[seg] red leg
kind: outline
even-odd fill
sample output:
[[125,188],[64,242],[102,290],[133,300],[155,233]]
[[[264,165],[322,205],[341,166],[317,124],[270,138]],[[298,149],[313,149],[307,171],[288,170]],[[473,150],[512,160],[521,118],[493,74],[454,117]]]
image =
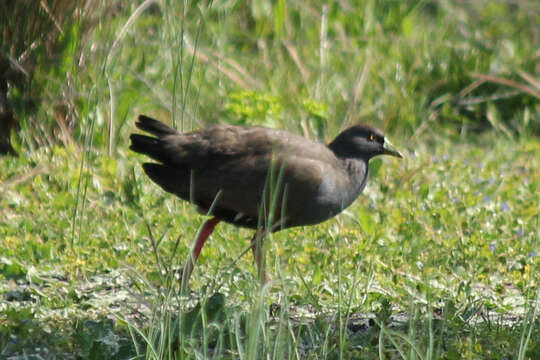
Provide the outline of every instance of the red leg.
[[262,229],[256,231],[251,241],[251,247],[256,265],[257,265],[258,274],[260,279],[264,279],[264,283],[269,283],[269,278],[266,273],[265,265],[263,257],[263,244],[264,238],[266,234],[266,229],[262,228]]
[[182,275],[185,277],[185,282],[187,283],[194,268],[194,266],[206,241],[213,231],[215,227],[220,221],[216,216],[205,222],[201,231],[196,241],[192,254],[185,264],[184,270]]

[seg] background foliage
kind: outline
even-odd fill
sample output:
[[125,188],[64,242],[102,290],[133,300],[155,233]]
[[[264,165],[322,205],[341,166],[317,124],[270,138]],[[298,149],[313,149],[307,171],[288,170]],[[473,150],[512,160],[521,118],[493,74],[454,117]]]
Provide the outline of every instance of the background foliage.
[[[0,4],[0,152],[17,152],[20,156],[0,158],[0,297],[0,357],[167,358],[450,358],[537,358],[540,351],[538,328],[539,131],[540,127],[540,6],[534,1],[247,1],[142,1],[135,3],[106,0],[68,1],[5,1]],[[248,232],[223,225],[204,250],[188,299],[177,295],[172,274],[183,262],[202,220],[193,209],[156,189],[139,169],[140,158],[127,151],[127,138],[139,113],[149,114],[185,131],[214,123],[257,124],[284,129],[326,142],[351,123],[364,122],[383,128],[408,157],[403,163],[383,159],[372,162],[373,178],[360,200],[338,218],[321,225],[274,234],[267,254],[275,282],[268,288],[258,287],[249,255],[235,259],[247,246]]]

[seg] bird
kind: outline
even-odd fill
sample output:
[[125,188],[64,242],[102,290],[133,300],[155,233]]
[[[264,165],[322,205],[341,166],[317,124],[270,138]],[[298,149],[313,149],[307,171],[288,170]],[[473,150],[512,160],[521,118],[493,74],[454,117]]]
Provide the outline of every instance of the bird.
[[145,115],[139,115],[136,127],[150,135],[131,134],[130,150],[147,156],[154,161],[142,163],[143,170],[149,178],[167,192],[195,205],[200,213],[212,216],[202,226],[191,253],[183,269],[182,280],[188,281],[204,245],[218,223],[222,221],[240,227],[256,229],[250,244],[259,275],[263,281],[268,281],[264,267],[262,249],[265,234],[293,227],[318,224],[340,213],[352,203],[365,188],[369,175],[368,161],[379,154],[403,158],[402,154],[397,150],[379,129],[367,125],[357,124],[346,129],[327,145],[286,131],[258,126],[215,125],[191,132],[181,133],[161,122]]

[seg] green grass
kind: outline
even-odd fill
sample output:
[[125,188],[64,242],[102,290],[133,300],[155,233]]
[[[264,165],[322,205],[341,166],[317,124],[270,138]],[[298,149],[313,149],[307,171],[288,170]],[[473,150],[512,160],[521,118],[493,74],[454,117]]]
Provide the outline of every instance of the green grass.
[[[67,51],[62,69],[71,68],[70,75],[36,72],[34,81],[50,85],[38,110],[23,122],[21,132],[13,139],[20,156],[0,159],[0,358],[83,358],[106,359],[149,358],[284,359],[500,359],[534,359],[540,357],[539,296],[539,157],[538,34],[535,26],[540,10],[532,1],[517,5],[497,2],[330,2],[327,7],[299,2],[253,1],[249,6],[227,2],[151,5],[141,8],[113,7],[105,1],[98,3],[99,24],[80,36],[81,24],[65,39]],[[141,158],[127,151],[127,137],[138,113],[149,113],[187,130],[211,123],[261,124],[281,128],[325,141],[349,123],[363,121],[382,127],[407,158],[372,160],[372,178],[361,197],[341,215],[318,226],[291,229],[271,235],[267,243],[267,266],[273,283],[261,289],[250,253],[238,258],[248,247],[252,232],[221,223],[204,249],[191,281],[191,292],[181,297],[173,272],[180,269],[205,218],[184,202],[164,193],[141,172]],[[55,109],[64,106],[72,110],[69,136],[55,125]],[[74,61],[72,51],[85,57]]]
[[[427,359],[430,350],[454,359],[467,351],[472,358],[502,355],[517,356],[522,331],[534,331],[525,356],[533,359],[538,352],[538,318],[531,315],[538,301],[538,166],[536,142],[510,143],[488,134],[475,144],[441,141],[432,150],[414,143],[417,150],[402,163],[386,158],[360,199],[341,216],[315,227],[293,229],[274,234],[268,244],[268,266],[273,279],[271,288],[259,289],[250,253],[234,264],[236,257],[247,248],[250,232],[221,224],[205,249],[192,279],[194,293],[187,299],[179,298],[165,273],[160,275],[158,266],[177,268],[183,263],[202,219],[191,207],[167,195],[142,176],[136,156],[113,158],[98,155],[87,160],[92,171],[86,194],[86,204],[77,221],[75,238],[70,239],[79,169],[70,152],[59,147],[15,159],[1,159],[9,181],[2,189],[1,291],[6,301],[2,306],[1,345],[5,349],[33,351],[28,347],[39,339],[53,351],[72,351],[88,356],[97,347],[121,352],[118,347],[133,351],[126,323],[149,336],[162,337],[164,318],[177,318],[180,308],[187,312],[197,301],[224,293],[223,315],[208,330],[206,344],[187,330],[185,352],[221,350],[222,354],[254,351],[294,358],[303,351],[313,358],[376,356],[380,348],[390,357],[399,348],[409,355],[411,341]],[[358,319],[375,315],[377,323],[363,327]],[[150,226],[160,258],[156,258],[146,223]],[[250,345],[251,326],[260,332]],[[270,305],[277,308],[271,317],[267,311]],[[32,174],[42,161],[48,164]]]

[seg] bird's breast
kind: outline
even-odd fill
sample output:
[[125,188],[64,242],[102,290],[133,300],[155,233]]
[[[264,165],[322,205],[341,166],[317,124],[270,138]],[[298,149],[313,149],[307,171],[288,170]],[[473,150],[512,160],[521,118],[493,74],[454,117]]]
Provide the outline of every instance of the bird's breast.
[[322,178],[316,195],[307,202],[302,215],[298,217],[303,223],[303,225],[320,223],[338,214],[353,203],[366,186],[368,175],[367,163],[363,163],[354,164],[354,169],[342,169],[342,171],[328,171]]

